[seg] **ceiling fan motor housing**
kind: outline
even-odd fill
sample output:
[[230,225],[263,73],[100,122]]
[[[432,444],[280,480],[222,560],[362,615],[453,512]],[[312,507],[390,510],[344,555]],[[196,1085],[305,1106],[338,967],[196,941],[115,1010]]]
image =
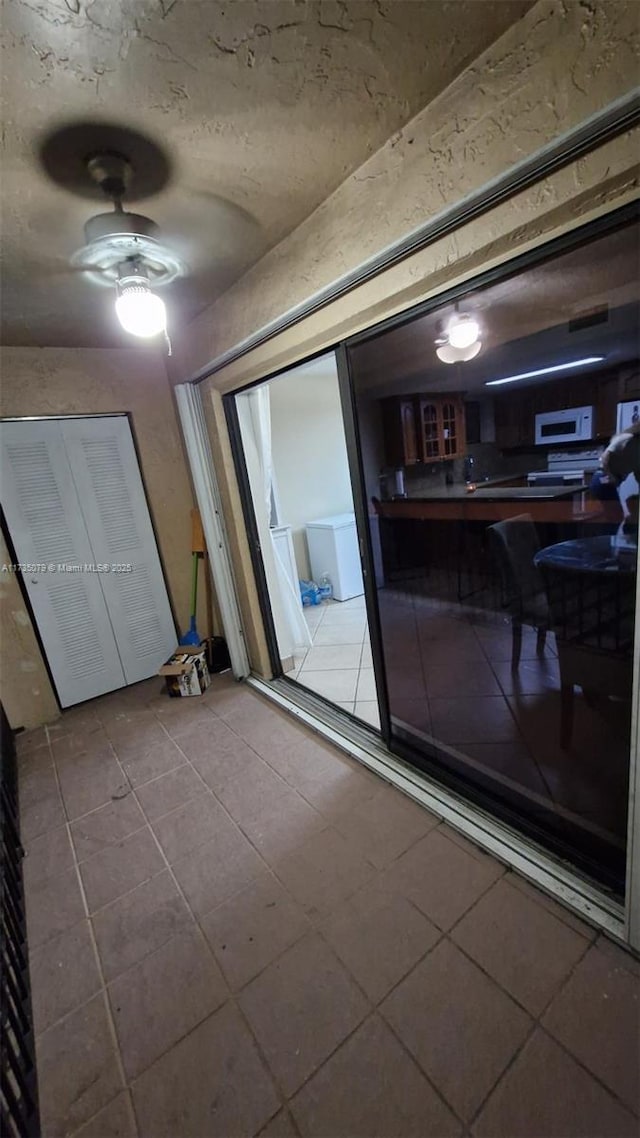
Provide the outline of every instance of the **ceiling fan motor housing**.
[[84,227],[85,239],[88,244],[117,235],[127,235],[158,239],[159,233],[159,228],[155,222],[143,215],[136,214],[121,210],[98,214],[88,219]]
[[153,288],[165,286],[188,272],[185,262],[163,242],[160,230],[156,223],[147,216],[123,210],[122,199],[130,188],[135,173],[133,165],[127,157],[118,151],[100,150],[87,155],[82,161],[89,178],[113,204],[113,210],[97,214],[89,218],[84,225],[85,245],[71,257],[72,265],[86,273],[87,279],[100,286],[111,286],[123,277],[123,269],[143,275]]

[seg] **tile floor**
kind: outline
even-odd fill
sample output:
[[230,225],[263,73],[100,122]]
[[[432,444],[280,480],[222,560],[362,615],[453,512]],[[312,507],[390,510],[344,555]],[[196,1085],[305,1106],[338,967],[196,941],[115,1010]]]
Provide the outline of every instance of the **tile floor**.
[[364,595],[344,602],[330,601],[317,606],[305,607],[304,613],[313,642],[312,647],[304,654],[295,658],[295,666],[287,675],[311,690],[329,699],[366,722],[378,727],[380,723],[377,703]]
[[379,598],[391,715],[476,763],[499,779],[509,779],[528,795],[551,803],[559,812],[568,811],[575,821],[596,829],[612,846],[624,850],[627,823],[630,728],[628,705],[604,700],[589,706],[578,688],[574,696],[574,725],[570,750],[564,751],[560,745],[560,679],[554,635],[549,633],[542,656],[537,653],[535,630],[523,629],[522,655],[517,672],[511,669],[512,636],[510,619],[504,613],[444,599],[405,586],[380,590]]
[[620,1138],[637,1134],[638,962],[410,801],[350,760],[245,686],[218,676],[204,698],[170,701],[153,680],[74,709],[51,727],[18,737],[25,880],[43,1137],[112,1138],[296,1138]]
[[[629,722],[619,706],[590,708],[578,688],[575,695],[575,720],[571,752],[564,752],[559,745],[560,679],[553,635],[549,634],[543,657],[538,656],[534,629],[524,629],[521,664],[515,674],[511,669],[512,634],[509,620],[504,614],[412,591],[412,583],[381,589],[379,599],[392,719],[453,749],[500,780],[508,779],[520,789],[596,827],[604,839],[624,849],[628,796]],[[379,720],[364,597],[330,603],[304,609],[314,644],[304,656],[297,657],[289,676],[378,728]]]

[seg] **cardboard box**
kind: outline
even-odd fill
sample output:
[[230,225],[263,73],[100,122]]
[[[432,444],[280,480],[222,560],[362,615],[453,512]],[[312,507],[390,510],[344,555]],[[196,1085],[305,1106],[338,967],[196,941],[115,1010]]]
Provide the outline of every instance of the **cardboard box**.
[[168,692],[171,697],[195,696],[200,695],[210,686],[210,676],[207,666],[204,646],[179,646],[174,654],[159,670],[158,674],[165,677]]

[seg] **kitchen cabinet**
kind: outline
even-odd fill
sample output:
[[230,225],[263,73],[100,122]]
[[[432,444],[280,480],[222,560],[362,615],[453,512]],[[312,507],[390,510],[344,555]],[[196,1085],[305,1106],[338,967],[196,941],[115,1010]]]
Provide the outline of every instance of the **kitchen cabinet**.
[[412,465],[421,461],[421,455],[418,449],[417,406],[415,397],[393,397],[381,401],[385,457],[387,464],[393,467],[403,467]]
[[464,403],[461,393],[420,395],[387,399],[382,401],[385,456],[388,464],[394,466],[406,466],[421,462],[429,464],[461,457],[466,453],[466,437]]
[[496,396],[495,407],[496,445],[502,449],[521,447],[533,448],[535,444],[535,416],[542,413],[568,409],[573,407],[596,405],[596,387],[593,379],[589,377],[581,379],[558,380],[525,387]]
[[617,407],[619,396],[620,384],[617,376],[610,376],[600,381],[597,385],[596,397],[594,402],[595,414],[594,437],[608,441],[616,431]]
[[418,440],[423,462],[428,463],[462,457],[466,450],[464,407],[463,401],[460,395],[418,397],[419,412],[418,427]]
[[597,374],[555,380],[534,385],[496,395],[494,404],[496,435],[496,445],[501,449],[534,446],[535,414],[581,406],[594,406],[594,440],[608,440],[616,431],[616,405],[622,398],[634,398],[640,391],[637,379],[633,377],[626,382],[632,392],[628,396],[623,393],[625,385],[624,377],[616,370]]
[[496,398],[494,408],[496,445],[501,449],[507,449],[534,444],[534,417],[535,413],[532,409],[532,401],[525,391],[512,392]]

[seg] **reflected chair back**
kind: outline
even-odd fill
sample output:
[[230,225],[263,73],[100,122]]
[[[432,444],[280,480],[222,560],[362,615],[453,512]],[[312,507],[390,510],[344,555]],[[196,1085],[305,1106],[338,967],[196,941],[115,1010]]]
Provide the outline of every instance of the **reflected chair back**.
[[507,606],[512,617],[522,623],[531,625],[536,628],[547,628],[549,624],[549,609],[544,580],[534,561],[540,547],[535,525],[530,515],[524,514],[488,526],[488,535],[506,596]]

